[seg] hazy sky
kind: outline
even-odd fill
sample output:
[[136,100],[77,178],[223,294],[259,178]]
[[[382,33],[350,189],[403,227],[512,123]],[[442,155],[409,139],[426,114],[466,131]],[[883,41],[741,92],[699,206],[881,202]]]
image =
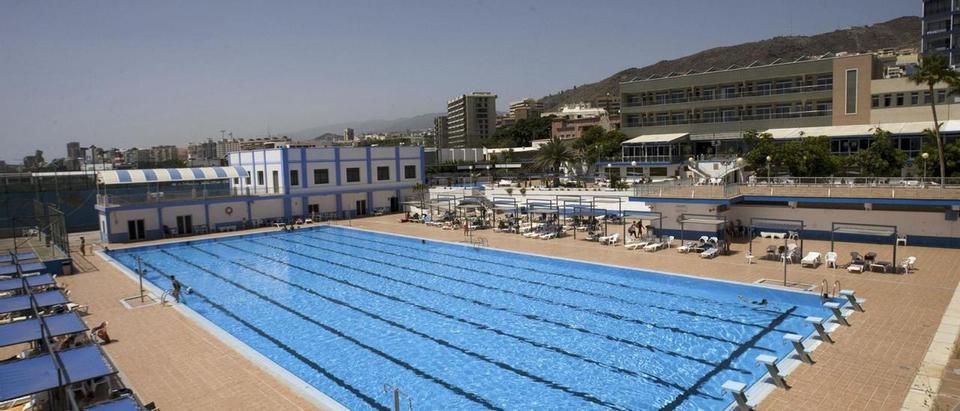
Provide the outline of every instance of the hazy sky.
[[4,0],[0,6],[0,159],[16,162],[36,148],[43,149],[48,160],[65,155],[65,142],[121,147],[178,144],[219,135],[222,128],[233,131],[236,137],[288,132],[335,122],[401,117],[444,111],[446,100],[465,91],[486,90],[499,94],[498,105],[527,96],[538,97],[575,85],[599,80],[624,68],[640,66],[710,48],[790,34],[810,34],[920,13],[921,0],[833,0],[515,1],[223,1],[62,1]]

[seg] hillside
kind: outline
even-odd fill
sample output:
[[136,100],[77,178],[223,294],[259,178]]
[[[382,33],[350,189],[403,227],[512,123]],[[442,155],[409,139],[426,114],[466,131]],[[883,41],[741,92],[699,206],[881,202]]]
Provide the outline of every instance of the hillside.
[[868,26],[855,27],[809,36],[777,37],[770,39],[731,46],[713,48],[677,59],[661,61],[645,67],[626,69],[598,82],[581,85],[541,99],[548,110],[560,105],[584,101],[589,102],[607,94],[614,95],[619,94],[619,83],[639,77],[643,78],[655,74],[664,75],[673,72],[702,71],[712,67],[725,68],[734,64],[747,65],[755,61],[769,62],[778,58],[789,59],[807,55],[821,55],[827,53],[844,51],[853,53],[870,51],[887,48],[919,48],[921,25],[920,17],[908,16]]

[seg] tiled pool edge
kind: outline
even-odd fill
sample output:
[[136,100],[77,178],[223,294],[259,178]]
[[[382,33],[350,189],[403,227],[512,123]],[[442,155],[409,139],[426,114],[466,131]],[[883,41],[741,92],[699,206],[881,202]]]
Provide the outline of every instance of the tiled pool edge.
[[[594,264],[607,267],[637,271],[645,271],[659,274],[700,280],[721,282],[721,283],[779,290],[780,291],[819,296],[819,294],[807,291],[753,283],[749,283],[678,273],[611,264],[563,257],[551,256],[520,251],[491,247],[484,247],[497,251],[535,257],[548,258],[579,263]],[[745,392],[750,406],[757,406],[771,393],[779,387],[768,381],[770,377],[764,377],[749,385]],[[786,377],[803,363],[795,354],[791,354],[777,363],[782,375]],[[384,235],[391,235],[410,239],[425,240],[420,237],[394,233],[387,233],[380,231],[356,227],[326,224],[307,228],[307,230],[317,229],[325,226],[330,227],[335,227]],[[808,347],[812,352],[823,343],[814,330],[805,337],[804,341],[811,341]],[[475,248],[471,244],[434,239],[426,239],[428,241],[470,248]],[[851,315],[856,312],[848,301],[840,309],[852,310]],[[736,409],[736,405],[731,398],[731,404],[724,410],[728,411]],[[836,317],[830,316],[827,321]],[[958,311],[960,311],[960,303],[958,303]],[[960,294],[954,294],[956,299]]]
[[[267,357],[252,348],[193,310],[189,306],[182,304],[176,304],[172,307],[189,320],[218,339],[227,346],[237,352],[255,366],[287,385],[292,390],[321,409],[330,410],[346,411],[348,408],[288,371]],[[96,255],[116,268],[132,281],[139,282],[139,276],[128,268],[111,257],[101,250],[95,250]],[[143,285],[156,295],[162,295],[165,291],[144,278]]]
[[933,409],[936,398],[939,392],[942,381],[942,376],[952,353],[954,345],[960,333],[960,286],[954,292],[950,302],[946,308],[936,331],[903,403],[900,410],[909,411],[924,411]]

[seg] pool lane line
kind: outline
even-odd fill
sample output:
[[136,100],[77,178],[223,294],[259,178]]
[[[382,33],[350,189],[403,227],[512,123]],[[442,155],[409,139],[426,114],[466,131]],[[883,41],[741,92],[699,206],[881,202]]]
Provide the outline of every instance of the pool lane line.
[[[275,280],[332,303],[354,311],[397,328],[468,356],[495,366],[504,370],[589,402],[608,408],[627,411],[626,409],[618,405],[601,399],[588,392],[582,392],[517,368],[511,365],[466,348],[460,347],[444,339],[427,334],[348,303],[335,297],[326,296],[298,284],[280,280]],[[222,276],[183,257],[166,252],[172,257],[194,267],[210,274],[226,282],[285,309],[286,310],[305,319],[310,318],[307,314],[293,309],[263,294],[257,292],[235,281]],[[491,407],[496,407],[476,394],[470,394],[483,401],[484,405]],[[349,338],[351,342],[359,343],[359,341],[340,332],[341,337]],[[309,322],[322,326],[320,322],[315,320]],[[336,330],[333,326],[326,325],[332,330]],[[449,383],[448,389],[455,386]],[[458,387],[461,393],[467,393]],[[438,377],[437,381],[441,381]]]
[[[586,328],[572,325],[538,316],[514,311],[509,308],[498,307],[491,304],[419,285],[339,263],[253,240],[247,239],[247,241],[305,257],[341,267],[366,273],[375,276],[437,293],[453,298],[469,301],[482,306],[520,316],[525,318],[542,322],[614,341],[650,351],[656,352],[696,362],[715,368],[716,364],[708,360],[681,353],[669,351],[647,344],[590,330]],[[536,297],[527,296],[527,298],[544,301],[556,305],[575,307],[567,304],[554,302]],[[427,275],[445,278],[440,275],[411,268],[402,269],[418,272]],[[477,286],[497,291],[525,296],[521,294],[486,286]],[[263,256],[264,255],[236,248],[247,253]],[[579,311],[590,312],[589,309],[582,309],[572,308]],[[739,372],[746,371],[741,369],[731,368]],[[730,343],[736,347],[742,343]],[[283,262],[283,264],[294,266],[289,262]]]
[[[509,279],[532,284],[596,297],[602,295],[597,293],[577,291],[567,288],[495,274],[488,271],[478,270],[456,266],[456,265],[419,259],[411,256],[351,244],[339,243],[346,246],[358,248],[376,253],[384,254],[407,259],[419,260],[424,262],[448,267],[458,270],[475,271],[482,274]],[[660,328],[667,328],[646,321],[619,314],[597,309],[583,307],[567,303],[563,303],[514,291],[493,287],[496,290],[578,310],[589,312],[598,315],[648,326],[656,326]],[[665,307],[654,304],[636,302],[614,297],[601,297],[625,304],[661,310],[693,317],[701,317],[723,322],[762,329],[763,325],[754,324],[700,313],[695,311]],[[390,263],[365,257],[357,256],[326,248],[321,248],[326,251],[339,254],[346,255],[376,263],[391,265]],[[281,237],[270,237],[276,239],[314,248],[320,248],[316,245]],[[480,287],[488,288],[492,287],[466,280],[440,275],[443,278],[461,282]],[[419,269],[407,267],[402,268],[427,273]],[[723,340],[732,344],[740,344],[736,342]]]
[[[478,329],[492,332],[498,335],[514,339],[538,348],[544,349],[582,361],[609,370],[618,372],[683,391],[686,387],[663,380],[656,376],[623,368],[615,365],[604,363],[576,353],[569,352],[564,349],[535,341],[522,336],[515,335],[491,326],[453,315],[394,296],[382,293],[348,281],[329,276],[323,273],[287,264],[288,266],[309,274],[325,278],[329,280],[355,288],[365,292],[403,304],[409,305],[430,313],[452,320],[473,326]],[[275,279],[282,282],[287,281],[261,270],[235,260],[229,260],[233,264]],[[194,246],[197,250],[217,258],[227,258],[209,251],[198,248]]]
[[[695,311],[660,306],[653,304],[643,303],[629,300],[619,297],[596,292],[555,285],[548,283],[505,275],[495,273],[490,271],[473,268],[466,268],[452,264],[445,263],[403,254],[386,251],[379,249],[344,243],[338,244],[362,249],[378,253],[444,266],[459,270],[466,270],[490,276],[551,288],[558,290],[586,295],[591,297],[605,299],[624,304],[654,308],[691,316],[711,318],[715,320],[763,329],[763,325],[755,324],[703,314]],[[305,243],[282,237],[273,237],[280,239],[307,246],[314,246],[313,244]],[[763,310],[763,312],[774,314],[773,319],[782,312],[770,310]],[[304,237],[320,240],[324,239],[310,236]],[[499,264],[506,267],[510,266]],[[720,302],[712,302],[716,304]]]
[[[211,306],[222,312],[269,341],[323,376],[354,395],[372,408],[383,411],[389,411],[390,408],[380,404],[375,400],[324,368],[315,362],[305,357],[289,346],[258,327],[240,317],[220,304],[213,301],[202,293],[192,289],[190,296],[196,296]],[[142,261],[143,265],[168,279],[171,277],[155,266],[146,261]]]
[[702,386],[717,374],[722,371],[724,367],[732,363],[734,359],[742,355],[767,334],[775,330],[776,326],[784,322],[797,307],[793,306],[775,319],[746,343],[733,352],[723,361],[718,366],[702,376],[698,380],[679,396],[665,406],[660,409],[665,410],[674,410],[690,397],[698,392]]
[[287,306],[271,298],[224,277],[212,271],[165,250],[160,251],[175,259],[209,274],[237,288],[274,305],[308,322],[313,324],[330,333],[346,340],[412,372],[423,379],[436,383],[467,399],[490,409],[501,409],[485,399],[475,394],[467,392],[461,388],[447,382],[424,371],[406,362],[358,340],[329,325],[325,324]]
[[[684,298],[700,301],[707,304],[728,303],[718,300],[704,297],[684,295],[667,291],[658,290],[596,278],[582,277],[570,274],[560,273],[524,266],[514,266],[483,259],[470,257],[466,255],[436,251],[417,247],[418,251],[452,257],[465,259],[482,263],[496,265],[544,274],[590,282],[600,283],[644,292]],[[318,234],[339,235],[344,237],[367,241],[397,247],[398,245],[383,241],[372,240],[339,233],[335,233],[328,230],[313,230],[309,232]],[[754,307],[745,306],[743,307],[755,311],[772,313],[778,316],[782,312]],[[595,263],[583,261],[564,260],[562,261],[591,265],[596,265]],[[412,246],[417,246],[410,237],[399,237],[410,242]],[[365,231],[373,235],[384,236],[388,234]],[[299,235],[315,238],[304,233],[295,233]],[[629,268],[629,270],[644,271],[637,268]],[[615,268],[603,264],[603,268]],[[542,258],[553,259],[547,256],[538,256]],[[337,231],[348,231],[341,228]],[[272,236],[278,233],[268,233]]]

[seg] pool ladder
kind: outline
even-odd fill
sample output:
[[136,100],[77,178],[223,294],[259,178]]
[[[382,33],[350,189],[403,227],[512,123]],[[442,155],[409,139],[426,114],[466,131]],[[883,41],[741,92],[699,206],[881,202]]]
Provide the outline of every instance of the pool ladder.
[[[401,411],[401,391],[398,387],[390,385],[385,383],[383,386],[384,394],[390,394],[392,391],[392,398],[393,402],[392,411]],[[412,398],[407,395],[408,405],[408,411],[413,411],[412,402]]]
[[820,286],[821,292],[821,298],[826,298],[823,296],[830,297],[837,297],[841,287],[839,280],[836,280],[834,283],[832,293],[828,282],[826,279],[822,279]]

